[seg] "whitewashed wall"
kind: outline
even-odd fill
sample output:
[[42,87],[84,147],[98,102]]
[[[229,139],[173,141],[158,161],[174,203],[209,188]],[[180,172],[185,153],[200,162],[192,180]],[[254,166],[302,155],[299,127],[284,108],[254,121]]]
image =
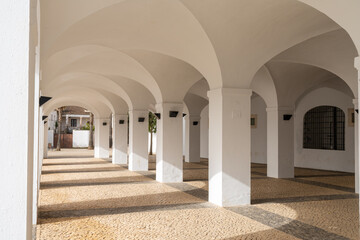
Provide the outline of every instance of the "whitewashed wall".
[[[295,139],[294,143],[295,166],[298,167],[313,168],[317,169],[334,170],[349,172],[354,172],[354,127],[348,127],[348,108],[353,108],[352,99],[348,96],[336,90],[328,88],[320,88],[307,94],[297,105],[295,115]],[[333,150],[325,150],[303,149],[303,119],[306,112],[311,109],[317,106],[321,106],[322,105],[327,105],[339,107],[345,112],[345,151]]]
[[260,96],[252,97],[251,104],[251,114],[257,114],[257,124],[256,128],[251,128],[251,162],[256,163],[260,163],[267,164],[267,120],[266,105],[264,101]]
[[48,143],[51,143],[51,146],[54,146],[54,130],[48,130],[48,141],[47,139]]
[[208,158],[208,150],[209,140],[208,142],[209,136],[209,107],[207,106],[202,110],[201,114],[200,127],[200,157],[203,158]]
[[75,148],[85,148],[89,146],[89,139],[90,131],[88,130],[73,130],[73,142],[72,147]]

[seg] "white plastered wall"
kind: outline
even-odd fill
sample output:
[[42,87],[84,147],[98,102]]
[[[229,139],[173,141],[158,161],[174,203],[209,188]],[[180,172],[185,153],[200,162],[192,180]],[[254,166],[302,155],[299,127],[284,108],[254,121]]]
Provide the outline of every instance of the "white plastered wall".
[[[343,93],[336,90],[324,87],[314,90],[303,97],[296,107],[295,116],[294,152],[295,166],[298,167],[331,170],[350,172],[354,172],[354,127],[349,127],[348,122],[348,109],[353,107],[352,100],[353,99]],[[307,111],[313,108],[322,105],[327,105],[339,107],[345,112],[345,151],[327,150],[303,149],[303,118]]]
[[73,138],[72,147],[75,148],[81,148],[88,147],[89,143],[89,139],[90,131],[88,130],[73,130]]

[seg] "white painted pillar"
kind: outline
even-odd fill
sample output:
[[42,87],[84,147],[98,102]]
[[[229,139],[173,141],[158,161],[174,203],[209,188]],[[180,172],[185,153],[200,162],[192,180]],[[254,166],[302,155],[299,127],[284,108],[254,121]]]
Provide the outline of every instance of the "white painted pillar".
[[199,115],[188,115],[184,117],[186,121],[185,128],[185,159],[186,162],[200,162],[200,119],[201,119]]
[[[129,113],[129,171],[148,171],[148,110],[130,110]],[[140,119],[143,119],[142,123]]]
[[34,36],[36,36],[36,6],[30,5],[30,0],[18,1],[7,1],[0,1],[0,31],[1,35],[0,40],[1,51],[0,58],[0,112],[2,113],[0,119],[0,126],[3,126],[1,133],[0,142],[1,165],[0,172],[0,233],[1,239],[25,239],[30,240],[32,235],[32,208],[33,178],[34,114],[34,95],[35,45]]
[[203,158],[208,158],[209,154],[208,147],[209,149],[209,106],[208,106],[204,108],[205,109],[201,112],[200,131],[200,157]]
[[[280,178],[294,178],[294,112],[293,108],[289,107],[274,107],[272,108],[267,108],[267,177]],[[291,115],[291,118],[288,120],[284,120],[284,115]]]
[[40,180],[39,177],[40,175],[39,170],[40,162],[42,162],[43,155],[42,148],[42,138],[39,136],[42,136],[43,125],[42,116],[42,108],[39,107],[39,99],[40,95],[39,86],[39,79],[36,75],[35,80],[35,85],[34,108],[34,143],[33,160],[34,158],[33,165],[33,214],[32,219],[33,231],[37,230],[36,229],[38,212],[37,213],[38,207],[39,184]]
[[[357,111],[354,111],[354,115],[355,119],[354,128],[355,133],[354,134],[354,147],[355,153],[354,151],[355,163],[355,192],[358,193],[359,193],[360,189],[359,188],[359,170],[360,172],[359,165],[359,120],[358,113],[355,112]],[[357,99],[353,99],[354,109],[358,109],[359,104],[359,100]],[[352,116],[347,116],[350,117]]]
[[127,164],[127,146],[128,124],[128,116],[127,114],[123,115],[113,114],[113,131],[112,135],[113,143],[112,163],[115,164]]
[[[35,162],[34,160],[33,184],[33,231],[37,230],[36,229],[35,227],[37,223],[39,198],[40,180],[41,172],[41,168],[44,156],[44,140],[42,136],[44,135],[44,121],[42,121],[42,108],[40,108],[38,122],[39,122],[38,127],[38,134],[35,133],[35,136],[34,141],[38,141],[37,147],[38,148],[33,150],[38,152],[37,157]],[[35,99],[35,103],[38,104],[38,103]],[[34,155],[34,159],[35,159],[35,153]]]
[[109,129],[110,119],[106,118],[96,118],[94,119],[95,131],[95,136],[94,157],[96,158],[109,158]]
[[[183,148],[183,121],[182,117],[183,103],[162,103],[156,105],[157,112],[161,114],[160,119],[157,120],[157,140],[156,163],[156,180],[160,182],[183,182],[183,156],[182,152]],[[177,117],[170,117],[170,111],[178,112]]]
[[233,206],[250,204],[250,200],[251,168],[250,170],[251,156],[250,126],[251,106],[250,104],[252,91],[248,89],[220,88],[208,91],[209,103],[209,201],[220,206]]
[[44,121],[43,122],[40,118],[39,131],[39,150],[38,148],[39,154],[39,167],[42,162],[44,158],[44,138],[43,138],[45,130],[45,126]]
[[[355,132],[354,137],[355,135],[355,191],[356,193],[360,193],[360,156],[359,152],[360,146],[360,138],[359,140],[360,134],[360,126],[359,115],[360,114],[355,111],[354,113],[355,117],[355,126],[354,128]],[[358,71],[358,82],[357,80],[358,86],[358,98],[353,100],[355,110],[357,109],[359,112],[360,101],[359,103],[360,89],[360,57],[356,57],[355,60],[355,67]]]
[[43,137],[44,141],[43,140],[44,146],[44,150],[43,157],[46,159],[48,156],[48,130],[49,126],[48,125],[48,119],[47,119],[45,124],[44,125],[44,133]]

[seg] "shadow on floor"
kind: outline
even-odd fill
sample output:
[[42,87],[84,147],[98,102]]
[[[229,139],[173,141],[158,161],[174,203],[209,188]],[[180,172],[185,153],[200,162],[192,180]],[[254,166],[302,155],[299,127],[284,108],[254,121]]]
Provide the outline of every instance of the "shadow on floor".
[[68,169],[50,170],[44,170],[40,173],[43,174],[51,174],[68,173],[73,173],[90,172],[103,172],[120,171],[125,171],[125,169],[114,167],[110,167],[106,168],[102,167],[104,168],[86,168],[72,169]]

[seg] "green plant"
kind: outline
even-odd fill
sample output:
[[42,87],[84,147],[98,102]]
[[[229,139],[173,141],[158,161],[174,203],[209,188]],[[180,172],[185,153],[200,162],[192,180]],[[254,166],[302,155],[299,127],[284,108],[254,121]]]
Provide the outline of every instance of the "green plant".
[[[88,121],[85,126],[81,127],[81,130],[90,130],[90,124]],[[93,130],[94,132],[95,128],[93,125]]]
[[151,112],[149,112],[149,120],[148,129],[149,133],[156,133],[157,127],[157,119],[155,115],[156,114],[154,114]]
[[153,143],[153,133],[156,133],[157,129],[157,119],[155,115],[151,112],[149,112],[149,117],[148,117],[149,119],[148,130],[151,135],[150,142],[150,153],[148,154],[153,155],[152,149]]

